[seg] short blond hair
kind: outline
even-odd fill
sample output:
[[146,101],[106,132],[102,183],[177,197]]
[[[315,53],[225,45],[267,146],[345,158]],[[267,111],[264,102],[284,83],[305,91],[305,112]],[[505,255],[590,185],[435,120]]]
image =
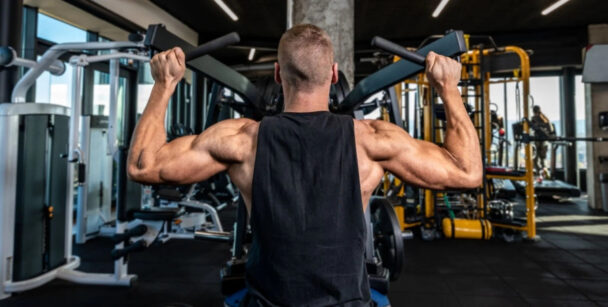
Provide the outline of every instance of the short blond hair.
[[315,88],[324,85],[331,77],[330,71],[334,61],[334,56],[332,43],[330,38],[326,32],[319,27],[309,24],[301,24],[293,27],[284,33],[280,40],[278,50],[278,61],[281,71],[280,70],[281,79],[291,87],[298,91],[310,91]]

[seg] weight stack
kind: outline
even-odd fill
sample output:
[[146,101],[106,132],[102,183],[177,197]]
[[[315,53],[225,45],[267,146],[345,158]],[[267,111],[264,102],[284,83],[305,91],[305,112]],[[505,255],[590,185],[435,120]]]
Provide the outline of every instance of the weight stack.
[[69,127],[69,109],[62,106],[49,104],[27,103],[6,104],[0,104],[0,172],[0,236],[3,243],[0,247],[0,275],[3,280],[10,279],[14,282],[33,278],[66,263],[66,203],[68,190],[67,181],[67,159]]

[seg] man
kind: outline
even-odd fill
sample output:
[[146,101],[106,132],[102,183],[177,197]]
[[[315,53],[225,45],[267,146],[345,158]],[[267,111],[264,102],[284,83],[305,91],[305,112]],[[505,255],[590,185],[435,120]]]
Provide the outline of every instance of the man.
[[478,137],[465,109],[457,86],[460,75],[460,64],[448,58],[431,53],[427,57],[426,75],[445,103],[447,118],[445,147],[411,138],[403,129],[388,122],[369,120],[355,120],[351,117],[327,112],[330,84],[338,82],[338,68],[333,59],[333,48],[327,33],[314,25],[297,25],[282,35],[278,49],[278,61],[275,65],[275,81],[283,86],[285,112],[258,122],[243,118],[222,121],[210,127],[200,135],[183,137],[167,143],[164,120],[169,98],[184,74],[184,53],[177,48],[156,55],[150,62],[155,83],[148,104],[135,131],[129,155],[128,174],[134,180],[146,183],[165,183],[186,184],[200,182],[221,171],[227,171],[244,198],[250,217],[253,235],[247,266],[248,304],[252,306],[322,306],[331,305],[362,306],[370,304],[370,294],[364,260],[364,245],[366,233],[364,213],[373,190],[379,183],[385,171],[389,171],[410,184],[433,189],[478,187],[481,183],[482,169]]
[[[533,115],[531,119],[531,123],[530,127],[534,132],[534,136],[537,137],[546,139],[552,136],[555,136],[554,128],[550,121],[541,111],[540,106],[536,105],[533,108]],[[545,168],[545,162],[547,154],[548,148],[547,144],[545,140],[539,140],[535,142],[536,154],[534,157],[534,167],[538,175],[541,175],[541,173]]]

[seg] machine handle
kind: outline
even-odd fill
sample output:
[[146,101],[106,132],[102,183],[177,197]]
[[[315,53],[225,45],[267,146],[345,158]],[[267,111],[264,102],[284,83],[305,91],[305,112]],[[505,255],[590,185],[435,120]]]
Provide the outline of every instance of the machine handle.
[[187,52],[185,56],[187,61],[189,61],[204,55],[221,48],[230,45],[238,43],[240,40],[240,36],[235,31],[210,41],[199,46],[192,50]]
[[371,42],[371,45],[396,55],[402,58],[411,62],[424,66],[425,64],[425,57],[421,55],[414,52],[410,51],[399,45],[395,43],[381,37],[377,36],[374,36]]
[[141,251],[147,248],[147,245],[144,239],[141,239],[122,249],[112,249],[111,254],[112,260],[116,260],[124,257],[128,255],[133,252],[136,252]]

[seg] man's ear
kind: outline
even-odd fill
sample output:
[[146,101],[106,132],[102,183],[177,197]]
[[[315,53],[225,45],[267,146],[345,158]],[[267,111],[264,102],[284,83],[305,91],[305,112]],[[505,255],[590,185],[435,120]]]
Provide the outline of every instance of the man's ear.
[[277,84],[281,85],[282,79],[281,81],[280,72],[280,67],[278,63],[276,61],[274,64],[274,79]]
[[332,84],[336,84],[338,81],[339,76],[338,71],[338,64],[336,63],[335,62],[332,66],[332,75],[331,82]]

